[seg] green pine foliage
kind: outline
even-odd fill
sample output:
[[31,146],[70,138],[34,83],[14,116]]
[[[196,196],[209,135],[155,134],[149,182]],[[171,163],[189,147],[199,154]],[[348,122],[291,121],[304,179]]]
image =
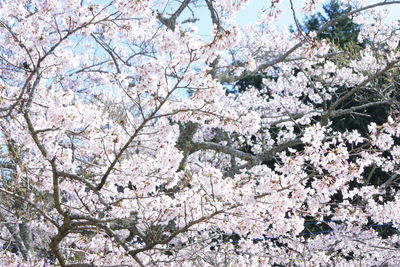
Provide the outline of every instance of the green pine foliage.
[[[325,31],[318,36],[319,39],[329,40],[331,44],[342,49],[345,49],[354,45],[360,45],[357,40],[360,29],[359,25],[354,23],[351,18],[347,18],[340,21],[333,26],[330,27]],[[302,30],[306,33],[313,31],[318,31],[325,24],[329,21],[333,19],[337,18],[346,13],[350,12],[353,9],[350,7],[343,8],[338,1],[331,1],[331,2],[323,6],[324,15],[320,12],[310,17],[306,18],[302,27]]]

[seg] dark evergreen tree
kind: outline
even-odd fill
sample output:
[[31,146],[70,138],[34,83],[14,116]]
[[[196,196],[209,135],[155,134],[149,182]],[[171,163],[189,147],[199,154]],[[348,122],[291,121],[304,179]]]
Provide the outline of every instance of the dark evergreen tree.
[[[341,20],[317,36],[318,39],[324,39],[330,41],[331,44],[333,44],[342,49],[355,44],[360,45],[357,40],[360,29],[359,25],[353,22],[349,16],[348,18]],[[305,19],[301,28],[306,33],[313,31],[318,31],[325,24],[329,21],[335,19],[352,10],[350,6],[343,8],[338,1],[332,1],[327,4],[323,6],[324,15],[320,11],[315,15],[309,17]]]

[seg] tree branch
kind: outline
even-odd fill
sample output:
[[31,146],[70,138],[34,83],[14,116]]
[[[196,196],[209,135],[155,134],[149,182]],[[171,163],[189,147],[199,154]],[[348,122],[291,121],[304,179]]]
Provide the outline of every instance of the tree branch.
[[175,31],[176,21],[177,19],[184,10],[189,4],[191,0],[184,0],[178,8],[168,19],[164,17],[163,17],[161,13],[158,13],[157,17],[161,23],[165,25],[168,28],[173,31]]
[[[357,13],[370,9],[381,6],[395,4],[400,4],[400,1],[394,1],[390,2],[384,1],[384,2],[373,4],[354,10],[343,15],[337,18],[333,19],[329,21],[321,27],[321,29],[316,32],[318,36],[330,27],[343,20]],[[295,45],[280,56],[270,61],[260,65],[257,69],[259,71],[265,69],[283,61],[291,54],[303,45],[304,41],[301,41]]]
[[194,142],[193,145],[193,152],[201,150],[213,150],[217,152],[225,153],[238,158],[249,161],[257,161],[257,157],[248,153],[239,150],[234,148],[219,144],[211,142]]

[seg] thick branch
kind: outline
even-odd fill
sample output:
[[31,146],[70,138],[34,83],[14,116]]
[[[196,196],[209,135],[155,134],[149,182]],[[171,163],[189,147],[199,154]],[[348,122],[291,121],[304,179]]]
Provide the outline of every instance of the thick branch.
[[395,103],[397,103],[393,101],[378,101],[370,103],[369,103],[358,106],[352,107],[347,109],[343,109],[334,111],[330,114],[329,118],[333,118],[343,116],[357,111],[365,109],[371,107],[381,105],[391,105]]
[[248,153],[239,150],[234,148],[219,144],[211,142],[196,142],[194,143],[193,144],[193,152],[200,150],[214,150],[214,151],[223,153],[248,161],[257,161],[257,157]]
[[183,152],[183,158],[180,163],[179,166],[179,170],[183,170],[185,167],[186,161],[188,156],[192,153],[193,149],[193,137],[197,130],[199,125],[195,123],[189,122],[185,124],[180,124],[179,127],[180,132],[179,135],[176,145],[177,148]]
[[260,155],[258,157],[258,162],[264,161],[267,160],[272,160],[274,156],[278,153],[283,151],[289,148],[294,146],[303,144],[303,142],[299,139],[293,139],[295,140],[290,140],[283,143],[277,145],[273,148],[264,152]]
[[171,16],[172,17],[168,18],[163,17],[161,13],[160,14],[159,12],[157,17],[161,23],[162,23],[168,28],[173,31],[175,30],[176,22],[177,19],[184,10],[189,4],[191,0],[184,0],[178,8]]

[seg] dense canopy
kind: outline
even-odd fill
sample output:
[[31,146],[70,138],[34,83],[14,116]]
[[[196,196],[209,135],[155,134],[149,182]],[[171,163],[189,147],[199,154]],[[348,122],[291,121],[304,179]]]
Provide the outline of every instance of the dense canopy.
[[[294,0],[287,0],[294,24],[291,30],[277,27],[283,0],[267,1],[257,20],[248,25],[237,25],[235,17],[239,10],[246,8],[248,0],[104,0],[100,1],[14,0],[0,3],[0,266],[353,266],[400,266],[400,133],[399,100],[400,22],[386,19],[390,10],[400,10],[400,1],[366,1],[358,0],[334,1],[325,7],[326,15],[316,13],[316,8],[327,1],[303,0],[302,14],[293,7]],[[198,29],[200,19],[212,21],[211,38],[204,38]],[[303,14],[309,15],[305,22],[299,20]]]

